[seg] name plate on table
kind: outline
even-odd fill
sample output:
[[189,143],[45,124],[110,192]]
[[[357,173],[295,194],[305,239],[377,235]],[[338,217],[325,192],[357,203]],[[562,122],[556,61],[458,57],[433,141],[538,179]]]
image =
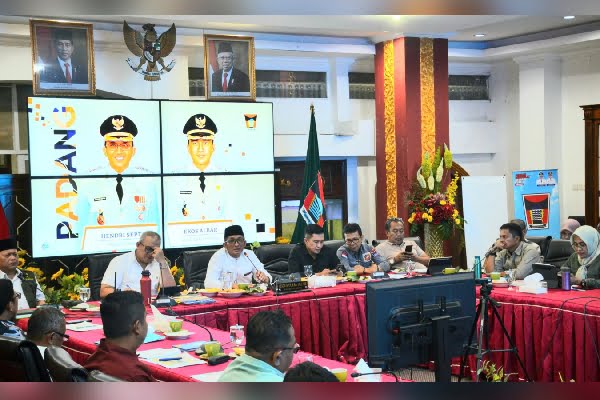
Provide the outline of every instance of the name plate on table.
[[287,293],[296,291],[305,290],[308,288],[308,281],[294,280],[280,279],[274,285],[275,289],[275,293]]

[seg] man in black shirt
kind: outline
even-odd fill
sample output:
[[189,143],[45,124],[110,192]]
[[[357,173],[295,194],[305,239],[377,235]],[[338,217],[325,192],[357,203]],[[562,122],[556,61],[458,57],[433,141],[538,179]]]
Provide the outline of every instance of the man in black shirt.
[[332,273],[336,273],[335,269],[339,262],[334,250],[324,246],[324,233],[323,228],[315,224],[306,225],[304,241],[294,247],[290,253],[288,261],[289,272],[294,273],[298,272],[304,276],[304,266],[311,265],[313,273],[317,275],[327,275]]

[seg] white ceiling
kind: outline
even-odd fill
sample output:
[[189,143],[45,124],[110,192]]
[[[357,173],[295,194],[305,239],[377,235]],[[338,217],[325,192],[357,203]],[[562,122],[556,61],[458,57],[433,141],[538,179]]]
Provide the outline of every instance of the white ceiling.
[[[521,36],[541,32],[552,35],[552,30],[562,35],[574,30],[578,32],[589,30],[597,30],[600,22],[600,15],[577,16],[574,20],[565,20],[560,16],[484,15],[404,15],[400,16],[384,15],[122,15],[69,15],[67,19],[93,22],[99,29],[120,30],[124,19],[131,24],[153,23],[160,27],[167,27],[174,22],[181,33],[200,29],[208,32],[285,34],[361,39],[374,43],[400,36],[413,36],[446,38],[452,41],[484,42]],[[30,17],[0,16],[0,22],[13,23],[24,23]],[[58,15],[37,15],[31,17],[55,19],[66,18]],[[485,38],[473,37],[477,33],[485,33]]]

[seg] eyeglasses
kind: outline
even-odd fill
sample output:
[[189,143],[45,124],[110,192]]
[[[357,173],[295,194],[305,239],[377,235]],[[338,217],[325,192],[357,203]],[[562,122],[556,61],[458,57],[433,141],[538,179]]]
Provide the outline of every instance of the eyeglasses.
[[348,244],[356,243],[360,242],[361,238],[353,238],[351,239],[347,239],[344,241]]
[[573,249],[577,249],[578,248],[583,249],[587,247],[588,246],[584,243],[586,242],[573,242],[572,247]]
[[282,351],[288,350],[292,350],[293,354],[297,354],[300,350],[300,345],[296,343],[294,346],[295,347],[287,347],[279,349]]
[[232,245],[236,244],[243,245],[245,244],[245,239],[243,238],[239,238],[235,239],[231,238],[226,241],[227,244]]
[[140,245],[144,246],[144,250],[146,254],[150,254],[154,252],[155,248],[150,246],[143,245],[142,243],[137,243]]
[[55,331],[48,332],[52,334],[56,334],[58,335],[65,341],[69,340],[70,336],[66,334],[65,334]]
[[17,299],[21,299],[22,295],[20,292],[15,292],[14,294]]

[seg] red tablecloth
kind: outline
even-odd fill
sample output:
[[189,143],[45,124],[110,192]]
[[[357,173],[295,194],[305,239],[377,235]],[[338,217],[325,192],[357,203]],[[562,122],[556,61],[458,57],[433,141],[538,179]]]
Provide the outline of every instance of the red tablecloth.
[[[154,377],[159,380],[175,382],[188,381],[196,381],[191,376],[207,373],[221,371],[227,367],[228,363],[212,366],[207,364],[197,365],[174,369],[168,369],[155,364],[147,363]],[[95,342],[100,340],[103,336],[102,330],[97,330],[85,332],[74,332],[69,330],[70,339],[64,343],[64,347],[71,355],[76,362],[83,364],[96,348]],[[166,340],[145,344],[140,347],[140,351],[159,348],[169,348],[173,345],[202,340],[208,340],[207,332],[191,323],[184,321],[184,328],[195,333],[187,340]],[[348,381],[352,383],[353,379],[350,375],[353,367],[343,363],[331,360],[315,355],[300,352],[294,358],[294,365],[301,361],[302,356],[312,356],[314,362],[322,366],[330,368],[348,368]],[[224,331],[209,328],[214,338],[222,343],[226,352],[230,352],[232,346],[229,342],[229,333]],[[384,375],[381,381],[388,382],[394,382],[394,377]],[[101,325],[101,320],[93,317],[93,322]]]
[[190,322],[227,331],[231,325],[237,324],[246,325],[251,316],[260,311],[281,308],[292,320],[298,341],[304,351],[350,363],[355,363],[361,358],[366,360],[367,352],[366,319],[364,305],[365,283],[344,283],[332,288],[321,288],[308,291],[276,296],[271,291],[260,297],[244,296],[234,299],[226,299],[219,296],[215,297],[216,303],[205,305],[180,305],[173,307],[173,311]]
[[[503,288],[494,288],[490,297],[500,304],[498,311],[508,332],[514,340],[520,356],[524,363],[530,378],[535,381],[560,381],[559,372],[566,381],[573,379],[577,382],[600,381],[600,342],[598,338],[600,327],[600,290],[592,290],[584,292],[552,289],[546,294],[529,294]],[[503,349],[511,347],[508,340],[503,333],[499,321],[490,311],[489,323],[490,335],[489,349]],[[507,371],[519,372],[519,378],[525,378],[515,356],[509,352],[492,354],[491,359],[498,367],[503,365]],[[469,360],[470,368],[475,371],[474,357]]]

